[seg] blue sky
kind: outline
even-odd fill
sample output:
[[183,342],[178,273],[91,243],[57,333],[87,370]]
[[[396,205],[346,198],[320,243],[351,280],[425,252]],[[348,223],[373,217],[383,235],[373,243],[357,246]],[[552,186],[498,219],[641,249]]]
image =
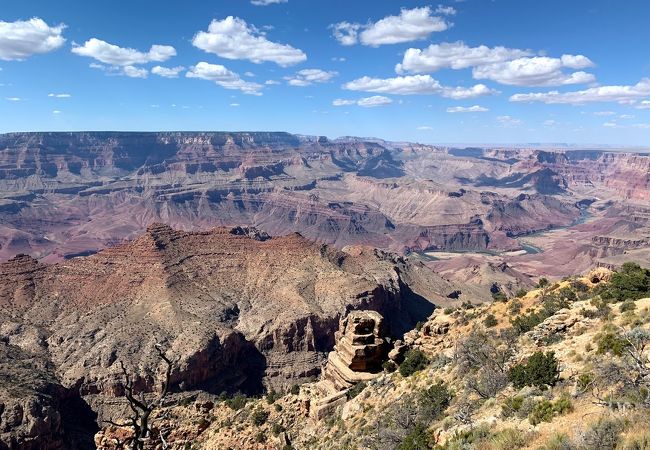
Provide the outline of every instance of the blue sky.
[[433,143],[496,143],[551,142],[650,145],[650,26],[650,2],[643,0],[536,1],[530,0],[473,0],[432,3],[409,0],[214,0],[101,2],[4,0],[0,18],[0,132],[60,130],[278,130],[335,137],[345,135],[368,136]]

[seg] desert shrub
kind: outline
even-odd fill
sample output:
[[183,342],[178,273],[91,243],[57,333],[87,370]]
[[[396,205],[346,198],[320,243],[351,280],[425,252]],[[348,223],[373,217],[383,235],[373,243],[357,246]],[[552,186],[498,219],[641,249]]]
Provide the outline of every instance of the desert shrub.
[[549,281],[547,278],[543,277],[541,278],[540,278],[536,286],[538,288],[543,288],[548,286],[549,285]]
[[269,390],[271,391],[268,391],[265,397],[268,404],[273,404],[277,400],[282,397],[282,395],[274,390]]
[[455,310],[455,308],[449,307],[448,307],[443,310],[444,314],[448,315],[452,314]]
[[650,270],[640,267],[637,263],[627,262],[622,267],[620,271],[613,273],[609,283],[600,294],[605,299],[610,299],[616,301],[621,301],[629,299],[634,300],[642,298],[646,296],[650,293]]
[[256,436],[254,440],[258,443],[264,443],[267,441],[267,437],[265,433],[263,431],[259,431]]
[[541,446],[535,450],[573,450],[577,448],[576,446],[566,434],[562,433],[556,433],[549,437],[545,443]]
[[559,297],[565,300],[566,301],[572,302],[578,300],[578,298],[576,294],[572,289],[565,287],[560,289],[558,293]]
[[417,450],[428,449],[433,446],[433,440],[425,425],[422,424],[418,424],[410,430],[397,448],[399,450]]
[[259,408],[255,410],[254,410],[252,414],[251,415],[251,420],[255,426],[260,426],[264,424],[265,424],[268,419],[269,415],[269,412],[263,409]]
[[426,417],[432,420],[438,420],[449,406],[453,397],[447,385],[440,381],[439,381],[428,388],[421,392],[419,400],[421,406],[425,412]]
[[582,446],[588,449],[595,449],[604,450],[615,449],[620,439],[620,435],[624,428],[624,425],[621,420],[604,417],[602,417],[581,434],[581,442]]
[[275,411],[280,412],[284,409],[283,408],[282,405],[276,403],[275,405],[274,403],[274,407]]
[[497,291],[497,292],[492,293],[492,297],[494,301],[503,302],[507,300],[507,296],[501,291]]
[[519,298],[523,298],[528,292],[526,289],[520,288],[516,291],[515,296],[515,297]]
[[514,397],[509,397],[505,399],[501,407],[501,416],[505,418],[511,417],[518,413],[522,407],[524,400],[523,396],[512,396]]
[[588,372],[586,372],[579,375],[578,376],[576,382],[578,390],[581,392],[585,392],[592,384],[594,381],[594,375]]
[[551,422],[554,414],[553,405],[550,401],[544,399],[537,402],[528,417],[529,422],[533,425],[537,425],[542,422]]
[[400,374],[404,377],[408,377],[414,373],[423,369],[429,364],[429,361],[425,354],[419,349],[410,349],[406,354],[404,360],[400,366],[399,369]]
[[521,302],[518,300],[512,300],[508,306],[508,310],[511,315],[517,315],[520,313],[523,306]]
[[421,331],[422,327],[424,326],[424,322],[420,321],[418,321],[415,326],[415,328],[417,331]]
[[362,382],[358,383],[348,390],[347,395],[348,399],[352,399],[359,395],[366,387],[366,383],[365,382]]
[[632,300],[625,300],[624,302],[620,304],[619,309],[620,312],[623,313],[630,311],[635,311],[636,307],[636,303]]
[[560,415],[568,414],[573,411],[573,405],[569,396],[563,395],[553,402],[553,408],[554,412]]
[[520,430],[513,428],[505,428],[505,429],[495,432],[488,440],[486,448],[490,450],[511,450],[525,447],[530,438],[526,433]]
[[512,326],[518,334],[522,334],[530,331],[544,320],[544,317],[540,313],[534,312],[530,312],[532,313],[519,315],[510,320]]
[[570,284],[572,289],[579,293],[585,293],[589,291],[589,286],[585,283],[579,280],[572,280]]
[[518,364],[510,368],[508,375],[509,379],[516,388],[520,389],[526,386],[536,386],[543,389],[547,386],[553,386],[557,381],[559,377],[559,364],[552,351],[545,354],[541,352],[536,352],[524,363]]
[[603,331],[595,336],[595,341],[597,345],[597,354],[605,354],[609,353],[616,356],[622,356],[622,355],[629,343],[618,334],[612,326],[605,326]]
[[275,423],[272,426],[271,431],[273,434],[273,435],[277,436],[287,430],[283,427],[281,424]]
[[298,384],[293,384],[290,390],[290,393],[293,395],[298,395],[300,392],[300,387]]
[[397,370],[397,366],[396,365],[393,361],[389,360],[386,360],[382,365],[383,370],[388,373],[391,373],[396,371]]
[[491,334],[478,330],[473,330],[467,337],[459,342],[456,349],[455,357],[461,372],[465,374],[466,384],[469,389],[485,399],[493,397],[507,385],[508,379],[506,371],[506,366],[515,349],[515,336],[510,333],[502,333],[500,340],[494,339]]
[[225,402],[228,407],[234,410],[239,410],[243,408],[249,400],[246,395],[239,393],[232,397],[225,399]]
[[483,322],[486,327],[489,328],[496,326],[499,323],[494,315],[495,314],[489,313],[486,317]]
[[638,433],[630,433],[628,430],[627,434],[621,442],[616,446],[617,450],[650,450],[650,432],[645,429]]

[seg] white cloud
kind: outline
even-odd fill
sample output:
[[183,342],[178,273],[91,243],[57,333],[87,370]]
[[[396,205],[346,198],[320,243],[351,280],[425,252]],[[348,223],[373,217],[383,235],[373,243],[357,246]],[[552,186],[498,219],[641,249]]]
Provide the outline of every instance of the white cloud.
[[241,105],[238,103],[230,103],[230,106],[233,107],[238,107]]
[[581,55],[574,56],[566,54],[563,58],[539,57],[524,57],[509,61],[479,66],[474,68],[472,73],[475,79],[488,79],[503,84],[521,86],[552,86],[585,83],[595,82],[595,77],[591,74],[582,71],[570,73],[562,72],[563,68],[568,67],[563,60],[567,57],[574,58],[569,61],[588,59]]
[[611,116],[616,115],[616,113],[612,111],[600,111],[592,113],[596,116],[602,116],[600,117]]
[[402,63],[397,65],[395,70],[399,73],[406,72],[420,73],[436,71],[443,68],[463,69],[480,65],[491,64],[507,61],[524,56],[530,55],[530,52],[517,49],[512,49],[500,46],[491,48],[483,45],[476,47],[469,47],[461,41],[451,43],[433,44],[424,49],[409,48],[404,55]]
[[334,77],[338,75],[338,72],[334,71],[326,71],[318,69],[305,69],[292,76],[285,77],[289,85],[300,87],[308,86],[314,83],[325,83],[330,81]]
[[22,101],[22,98],[18,97],[5,97],[5,100],[13,102],[17,102]]
[[420,131],[429,131],[434,129],[430,126],[419,126],[415,128]]
[[514,127],[519,126],[522,122],[521,120],[508,115],[497,116],[497,121],[499,122],[501,126],[506,127]]
[[393,103],[393,100],[387,97],[377,95],[356,100],[336,99],[332,102],[332,106],[345,106],[356,105],[367,108],[376,107],[387,105]]
[[438,5],[438,6],[435,11],[436,14],[449,15],[454,15],[458,12],[457,11],[454,7],[450,6]]
[[244,20],[233,16],[229,16],[221,21],[213,20],[209,26],[207,32],[201,31],[194,36],[192,43],[196,47],[224,58],[238,60],[238,59],[249,60],[255,63],[272,62],[284,67],[296,64],[304,61],[308,58],[304,52],[289,45],[276,43],[268,40],[264,34],[253,26],[249,26]]
[[61,114],[63,112],[59,110],[54,110],[53,109],[52,114],[57,115]]
[[282,84],[278,81],[274,80],[268,80],[263,84],[268,85],[277,85]]
[[543,93],[525,93],[512,95],[509,101],[516,102],[541,102],[549,104],[582,104],[592,102],[615,102],[627,104],[636,102],[642,99],[650,97],[650,78],[644,78],[634,85],[616,85],[595,87],[579,91],[565,92],[552,91]]
[[269,6],[267,5],[286,3],[289,1],[287,0],[251,0],[251,4],[258,6]]
[[650,100],[644,100],[640,102],[639,103],[638,105],[636,105],[636,109],[650,109]]
[[148,70],[146,69],[133,66],[128,65],[130,66],[123,66],[122,71],[123,75],[133,78],[147,78],[148,74]]
[[218,85],[228,89],[239,90],[246,94],[255,95],[263,95],[259,92],[262,88],[261,84],[245,81],[237,74],[229,70],[222,65],[210,64],[206,62],[199,62],[188,70],[185,77],[192,78],[197,78],[212,81]]
[[159,66],[156,66],[151,69],[151,73],[162,77],[169,78],[178,78],[181,71],[185,70],[185,67],[179,66],[171,68]]
[[440,95],[444,97],[456,99],[463,99],[477,97],[483,95],[495,94],[495,91],[482,84],[478,84],[469,88],[459,87],[451,87],[443,86],[429,75],[414,75],[412,76],[401,76],[385,79],[372,78],[367,76],[346,83],[343,87],[348,90],[403,95],[432,94]]
[[342,22],[331,25],[334,37],[343,45],[353,45],[360,41],[363,45],[376,47],[381,45],[403,43],[427,38],[431,33],[445,31],[452,25],[440,16],[433,16],[434,12],[429,6],[420,8],[402,9],[398,16],[388,16],[376,22],[363,26],[357,23]]
[[475,106],[466,107],[458,106],[454,107],[450,107],[445,110],[449,113],[466,113],[485,112],[489,111],[489,109],[478,105],[473,105]]
[[255,74],[252,72],[248,71],[244,73],[245,76],[250,77],[255,77]]
[[382,96],[370,96],[372,97],[363,98],[357,101],[357,105],[363,107],[375,107],[387,105],[393,102],[390,98]]
[[619,119],[623,120],[627,120],[635,118],[635,116],[633,115],[627,114],[623,114],[619,116]]
[[130,66],[152,62],[162,62],[167,60],[176,55],[175,47],[163,45],[152,45],[149,51],[145,53],[131,48],[123,48],[95,38],[91,38],[81,46],[73,44],[72,52],[78,55],[83,56],[90,57],[103,63],[115,66]]
[[62,33],[66,26],[62,24],[56,26],[50,27],[46,22],[39,18],[34,18],[25,21],[5,22],[0,20],[0,60],[23,60],[35,54],[41,54],[50,52],[59,48],[67,41],[62,37]]
[[49,92],[48,97],[53,98],[70,98],[71,96],[70,94],[64,93],[60,93],[56,94],[54,93],[50,93]]
[[543,122],[543,125],[547,127],[553,127],[559,124],[558,123],[558,122],[552,119],[548,119]]
[[333,31],[333,35],[340,44],[345,46],[349,46],[357,44],[358,40],[358,32],[361,27],[359,24],[346,22],[345,21],[329,26]]
[[95,63],[91,63],[88,67],[95,69],[100,70],[104,72],[110,76],[125,76],[133,78],[138,78],[143,79],[148,77],[148,70],[134,66],[109,66],[101,64]]

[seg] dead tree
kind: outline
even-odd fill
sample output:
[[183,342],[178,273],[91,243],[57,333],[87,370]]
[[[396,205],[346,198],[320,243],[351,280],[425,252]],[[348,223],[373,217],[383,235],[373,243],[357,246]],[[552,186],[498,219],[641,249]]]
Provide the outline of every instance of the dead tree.
[[[171,374],[174,364],[164,353],[158,343],[155,347],[161,360],[164,362],[166,367],[164,381],[161,391],[156,398],[152,400],[148,400],[143,392],[136,394],[134,391],[134,383],[121,360],[120,366],[125,379],[125,394],[131,413],[130,417],[124,423],[120,423],[110,420],[104,421],[111,425],[122,428],[132,428],[134,434],[123,441],[117,440],[117,448],[129,448],[132,450],[143,450],[146,442],[151,439],[151,429],[150,418],[153,412],[162,406],[169,392]],[[161,434],[162,443],[166,442]]]

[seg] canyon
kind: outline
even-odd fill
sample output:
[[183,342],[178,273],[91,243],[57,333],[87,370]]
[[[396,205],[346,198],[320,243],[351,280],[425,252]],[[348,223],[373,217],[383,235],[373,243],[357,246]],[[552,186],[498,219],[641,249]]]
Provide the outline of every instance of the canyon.
[[[306,238],[340,247],[353,244],[369,245],[405,255],[432,252],[471,252],[484,267],[490,256],[529,276],[562,276],[581,272],[594,265],[616,265],[618,256],[629,253],[646,262],[648,258],[650,183],[650,158],[649,154],[583,149],[488,148],[459,148],[348,137],[334,139],[277,132],[168,132],[154,133],[84,132],[76,133],[16,133],[0,135],[0,260],[7,260],[20,253],[30,255],[47,264],[89,254],[139,236],[151,223],[160,222],[185,231],[197,231],[219,226],[253,226],[275,237],[298,231]],[[564,232],[532,239],[543,252],[523,254],[522,240],[536,233],[564,228]]]

